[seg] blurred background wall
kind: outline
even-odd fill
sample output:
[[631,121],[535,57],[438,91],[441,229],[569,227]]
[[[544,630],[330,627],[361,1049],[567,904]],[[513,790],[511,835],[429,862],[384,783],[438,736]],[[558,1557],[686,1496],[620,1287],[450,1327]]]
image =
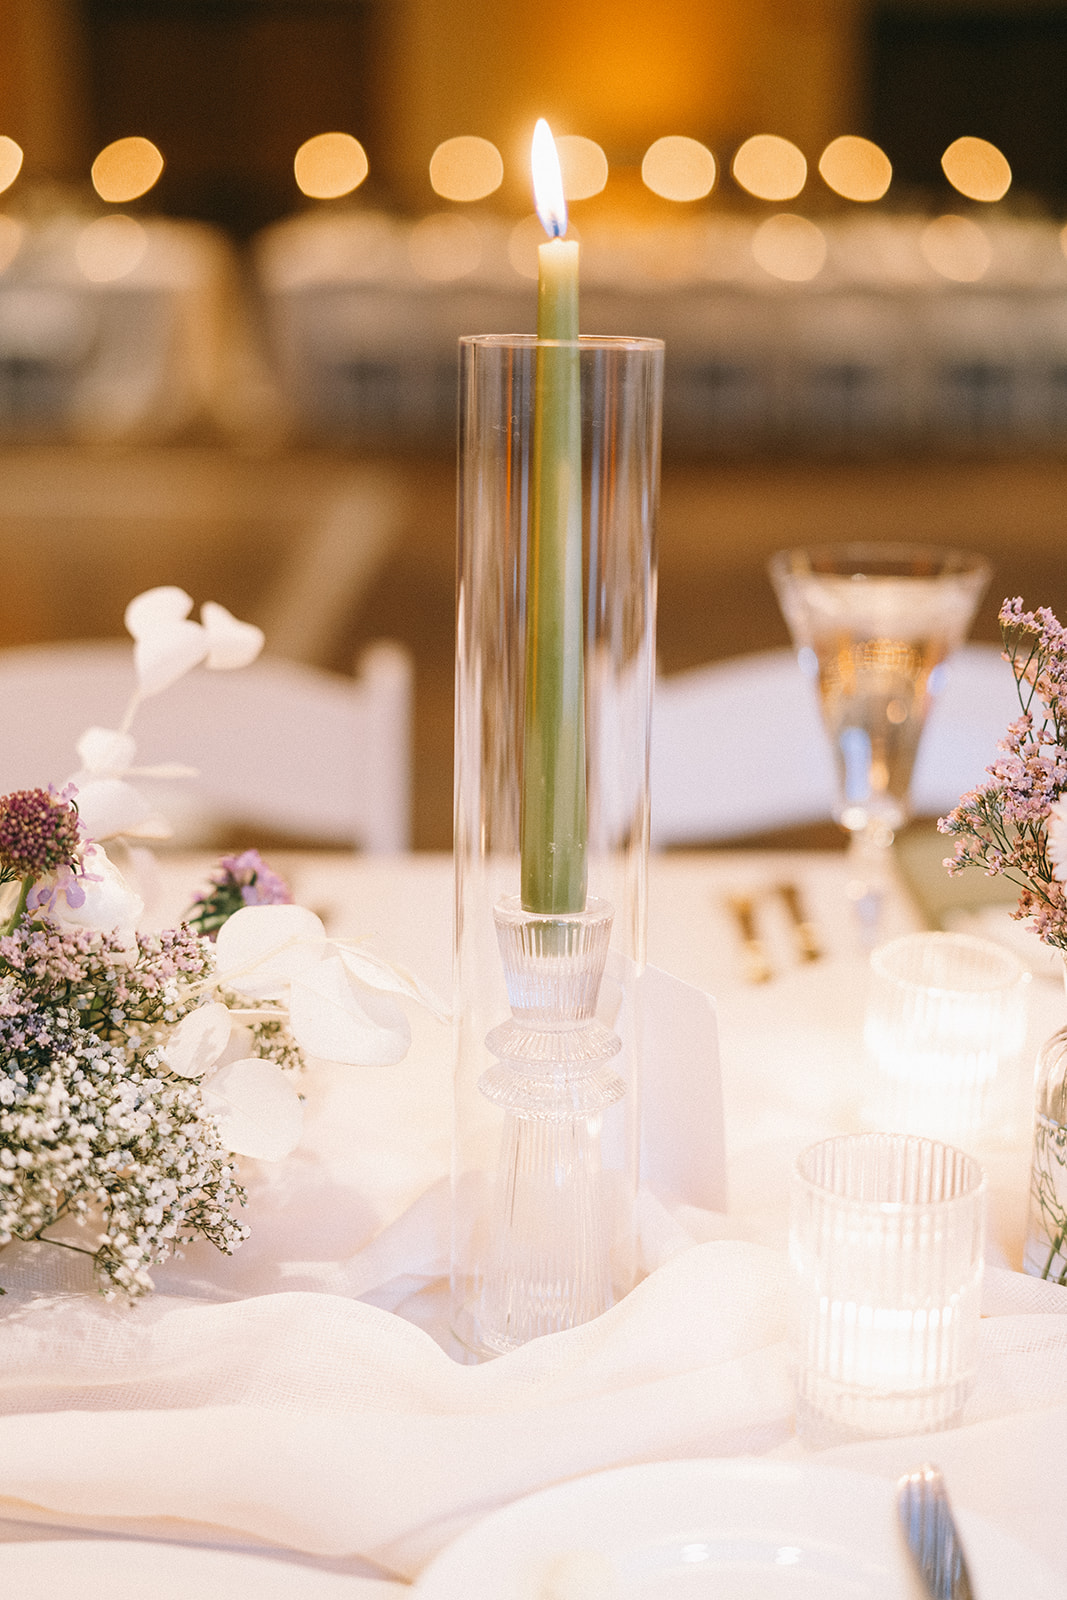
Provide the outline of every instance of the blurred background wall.
[[355,131],[372,155],[372,195],[413,210],[431,203],[427,157],[442,139],[472,130],[494,141],[506,155],[508,204],[524,210],[528,132],[536,115],[600,141],[609,155],[614,202],[648,200],[636,177],[644,149],[665,132],[688,133],[719,151],[734,149],[752,133],[770,130],[815,153],[840,132],[864,133],[887,148],[901,188],[941,186],[940,153],[963,130],[982,135],[1007,151],[1017,191],[1058,206],[1067,198],[1067,131],[1062,105],[1067,63],[1067,11],[1060,0],[716,0],[577,0],[487,6],[476,0],[0,0],[0,94],[5,130],[25,148],[27,175],[82,182],[93,155],[107,141],[137,130],[167,150],[168,168],[155,200],[168,211],[201,218],[245,235],[293,208],[292,153],[302,140],[333,126]]
[[[54,636],[119,633],[125,600],[151,582],[175,582],[266,624],[276,650],[343,670],[368,638],[392,633],[416,652],[416,843],[449,844],[454,511],[453,410],[456,332],[532,327],[534,294],[511,232],[530,211],[528,144],[534,117],[598,143],[608,163],[607,185],[571,208],[589,263],[588,304],[603,330],[665,334],[668,345],[668,406],[661,524],[660,653],[665,671],[787,639],[763,572],[767,554],[787,543],[858,537],[940,540],[980,547],[995,560],[995,590],[975,629],[989,639],[1003,592],[1067,610],[1063,522],[1067,493],[1067,6],[1030,0],[572,0],[490,5],[481,0],[0,0],[0,135],[22,149],[22,167],[0,197],[0,647]],[[464,206],[433,192],[428,163],[439,143],[463,134],[492,141],[503,158],[503,182],[487,197]],[[370,169],[355,192],[311,200],[294,180],[294,152],[327,130],[358,138]],[[670,202],[641,180],[644,152],[666,135],[698,140],[716,158],[715,186],[699,198]],[[872,139],[892,162],[892,185],[876,204],[851,202],[818,175],[819,154],[844,133]],[[808,175],[783,203],[756,196],[733,176],[732,157],[750,137],[769,132],[802,152]],[[88,178],[99,151],[136,135],[162,152],[159,180],[143,193],[108,201]],[[941,155],[961,135],[989,141],[1010,165],[1011,185],[996,201],[970,199],[947,181]],[[816,253],[814,267],[774,269],[752,254],[759,229],[783,215]],[[480,265],[460,271],[432,251],[478,232]]]

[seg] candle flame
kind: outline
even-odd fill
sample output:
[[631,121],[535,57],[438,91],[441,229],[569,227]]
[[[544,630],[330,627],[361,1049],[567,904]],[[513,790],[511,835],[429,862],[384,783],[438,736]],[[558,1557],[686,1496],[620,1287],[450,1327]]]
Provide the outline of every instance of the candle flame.
[[558,151],[547,123],[542,117],[535,125],[532,147],[532,166],[535,208],[545,231],[553,238],[563,237],[567,229],[567,213]]

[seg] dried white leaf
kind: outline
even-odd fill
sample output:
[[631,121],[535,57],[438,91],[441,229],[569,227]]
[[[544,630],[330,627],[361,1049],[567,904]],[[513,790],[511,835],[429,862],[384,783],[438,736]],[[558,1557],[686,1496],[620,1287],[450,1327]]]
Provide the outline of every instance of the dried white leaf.
[[264,643],[264,634],[258,627],[238,620],[224,607],[214,602],[205,602],[201,609],[201,620],[207,634],[209,647],[206,664],[210,670],[228,670],[247,666],[259,655]]
[[105,840],[119,836],[156,839],[171,837],[172,828],[165,818],[155,812],[149,801],[132,785],[118,777],[89,778],[86,782],[79,773],[74,780],[77,791],[75,798],[80,818],[88,836],[96,840]]
[[350,946],[338,941],[336,947],[348,971],[361,982],[375,989],[401,994],[422,1004],[440,1021],[448,1021],[449,1011],[436,994],[415,975],[403,968],[394,966],[365,949]]
[[298,905],[267,905],[241,908],[220,927],[216,943],[216,954],[220,981],[240,994],[259,999],[283,999],[291,979],[318,965],[326,952],[328,942],[323,924],[315,914]]
[[223,1144],[234,1153],[268,1161],[278,1161],[290,1154],[299,1143],[303,1125],[303,1106],[292,1084],[275,1063],[258,1058],[247,1058],[226,1065],[211,1077],[203,1092],[206,1108],[218,1116],[219,1135]]
[[291,982],[289,1012],[290,1029],[301,1048],[311,1055],[327,1060],[360,1065],[390,1065],[402,1060],[411,1042],[410,1023],[400,1008],[383,994],[354,985],[338,955],[331,955]]
[[205,658],[208,651],[207,631],[195,621],[178,621],[168,623],[138,637],[134,647],[134,662],[139,691],[142,696],[154,695],[169,687]]
[[211,1002],[200,1006],[185,1016],[177,1025],[161,1053],[168,1068],[177,1075],[188,1078],[200,1077],[218,1062],[229,1042],[232,1028],[231,1016],[227,1007],[219,1002]]
[[188,617],[193,605],[193,599],[177,586],[159,586],[143,592],[128,603],[124,615],[125,627],[136,640]]
[[83,771],[96,776],[120,776],[133,764],[136,751],[136,742],[130,734],[115,730],[93,726],[85,730],[77,742],[76,749]]

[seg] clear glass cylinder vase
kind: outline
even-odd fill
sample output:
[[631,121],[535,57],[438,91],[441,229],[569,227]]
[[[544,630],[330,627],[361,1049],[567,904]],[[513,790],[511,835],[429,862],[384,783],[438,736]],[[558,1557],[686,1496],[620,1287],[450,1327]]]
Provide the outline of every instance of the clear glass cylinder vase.
[[[483,336],[461,339],[455,765],[455,1108],[453,1149],[452,1314],[454,1333],[477,1356],[499,1354],[536,1336],[578,1324],[608,1308],[633,1285],[640,1042],[634,986],[644,964],[649,811],[648,768],[656,593],[655,528],[658,503],[663,346],[657,339],[583,338],[568,347],[529,336]],[[558,910],[524,903],[528,841],[522,841],[523,791],[534,761],[527,697],[530,597],[539,593],[530,569],[536,498],[539,361],[564,350],[580,394],[580,461],[574,432],[571,535],[577,563],[577,505],[581,506],[580,615],[567,649],[579,655],[577,694],[584,726],[582,860],[585,902]]]

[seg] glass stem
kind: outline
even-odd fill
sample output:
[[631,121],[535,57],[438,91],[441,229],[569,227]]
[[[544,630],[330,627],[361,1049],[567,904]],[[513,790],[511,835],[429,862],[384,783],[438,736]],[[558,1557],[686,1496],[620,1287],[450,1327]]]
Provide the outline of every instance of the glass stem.
[[891,883],[893,831],[880,819],[869,819],[864,827],[850,831],[847,855],[848,876],[846,893],[853,906],[857,928],[864,948],[873,948],[882,937],[884,903]]

